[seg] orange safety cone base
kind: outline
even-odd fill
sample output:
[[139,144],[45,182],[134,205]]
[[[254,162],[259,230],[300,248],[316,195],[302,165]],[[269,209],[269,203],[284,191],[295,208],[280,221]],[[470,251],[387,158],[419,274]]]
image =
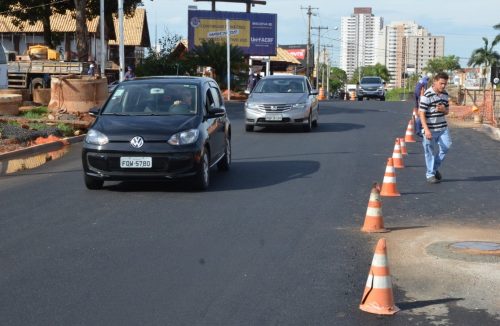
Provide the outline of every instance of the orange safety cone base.
[[386,191],[382,190],[380,194],[381,196],[388,197],[397,197],[402,195],[396,190],[394,191]]
[[[375,302],[372,302],[368,304],[360,304],[359,308],[364,311],[367,312],[375,314],[384,315],[393,315],[399,311],[401,310],[396,305],[392,304],[393,300],[391,297],[392,302],[388,302],[388,305],[380,305]],[[372,292],[378,290],[376,289],[372,289]]]
[[364,224],[361,230],[362,232],[373,233],[381,233],[390,232],[390,230],[385,228],[384,227],[383,220],[381,220],[381,217],[373,217],[367,216],[366,215]]

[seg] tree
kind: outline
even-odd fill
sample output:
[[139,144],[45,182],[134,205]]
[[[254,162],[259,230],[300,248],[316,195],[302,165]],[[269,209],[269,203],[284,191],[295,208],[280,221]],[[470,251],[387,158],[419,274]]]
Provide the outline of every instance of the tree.
[[[92,19],[100,14],[100,0],[80,0],[66,1],[40,0],[0,0],[0,12],[6,12],[13,17],[12,23],[19,27],[23,22],[27,22],[32,25],[41,20],[44,32],[44,43],[53,49],[58,43],[53,34],[50,27],[50,18],[54,13],[65,14],[67,10],[74,11],[74,16],[76,20],[76,37],[78,56],[81,61],[88,61],[88,32],[86,23],[87,19]],[[112,14],[118,12],[118,0],[107,0],[105,7],[105,17],[107,30],[114,30],[113,18]],[[142,2],[141,0],[124,0],[124,12],[128,15],[133,14],[138,4]]]
[[345,71],[341,69],[336,67],[332,67],[330,70],[330,78],[329,83],[331,91],[334,92],[338,91],[340,89],[344,88],[344,87],[347,82],[347,75]]
[[[186,59],[201,67],[211,67],[214,72],[214,78],[220,85],[226,85],[225,75],[227,70],[226,43],[217,43],[213,40],[206,41],[203,41],[200,46],[195,46],[192,51],[188,52]],[[240,71],[248,69],[245,66],[245,55],[241,48],[231,45],[230,48],[230,54],[231,74],[239,74]]]
[[470,58],[468,62],[468,66],[476,67],[477,66],[481,66],[483,67],[482,71],[483,75],[485,77],[489,67],[496,65],[500,62],[500,54],[493,49],[500,40],[495,39],[489,47],[489,42],[487,38],[483,36],[484,45],[482,48],[478,48],[473,51]]
[[358,76],[362,77],[367,76],[378,76],[380,77],[386,82],[390,81],[391,76],[386,66],[379,63],[375,64],[377,65],[371,66],[366,66],[358,68],[354,71],[353,76],[350,81],[350,83],[355,84],[359,82]]
[[[500,34],[498,34],[495,38],[494,42],[495,40],[497,43],[500,42]],[[492,27],[494,27],[494,29],[499,30],[500,30],[500,23],[498,24]]]
[[175,57],[171,54],[181,39],[181,36],[176,34],[172,35],[167,31],[165,36],[162,37],[158,40],[159,48],[158,52],[155,49],[149,48],[148,54],[144,60],[136,68],[136,72],[137,76],[172,75],[177,75],[194,74],[196,71],[196,66],[194,66],[192,62],[183,58]]
[[424,70],[425,71],[434,74],[441,72],[450,72],[461,68],[459,62],[459,57],[452,55],[449,56],[437,57],[429,60]]

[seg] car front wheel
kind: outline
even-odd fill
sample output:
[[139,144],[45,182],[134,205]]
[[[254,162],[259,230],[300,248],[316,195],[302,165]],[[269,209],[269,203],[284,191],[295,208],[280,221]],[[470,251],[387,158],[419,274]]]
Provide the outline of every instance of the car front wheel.
[[226,136],[225,141],[225,149],[224,156],[217,164],[217,168],[221,171],[227,171],[230,169],[231,161],[231,142],[230,138]]
[[249,124],[245,125],[245,130],[248,132],[252,132],[254,130],[254,126],[252,125],[247,125]]
[[312,128],[312,115],[310,112],[308,118],[308,123],[305,125],[303,125],[303,130],[306,132],[310,132]]
[[200,159],[198,170],[194,178],[193,185],[195,189],[200,190],[206,190],[209,186],[210,177],[209,172],[209,158],[207,150],[204,150]]

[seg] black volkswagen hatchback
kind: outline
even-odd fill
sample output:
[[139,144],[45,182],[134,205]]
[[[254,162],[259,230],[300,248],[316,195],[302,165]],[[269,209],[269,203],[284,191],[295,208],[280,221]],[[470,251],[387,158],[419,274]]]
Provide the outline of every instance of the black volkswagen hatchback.
[[82,154],[85,186],[90,189],[102,189],[105,180],[136,180],[190,178],[196,189],[203,190],[208,188],[210,181],[210,168],[215,165],[222,171],[229,170],[231,162],[231,125],[227,116],[220,90],[216,82],[208,77],[160,77],[138,78],[120,83],[110,96],[102,108],[90,111],[96,118],[85,138]]

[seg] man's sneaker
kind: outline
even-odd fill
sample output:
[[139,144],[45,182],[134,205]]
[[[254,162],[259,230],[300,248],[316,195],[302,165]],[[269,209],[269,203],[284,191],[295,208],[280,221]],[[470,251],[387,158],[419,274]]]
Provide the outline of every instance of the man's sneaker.
[[431,184],[441,183],[439,182],[441,181],[434,176],[427,178],[427,182]]
[[440,181],[442,180],[442,176],[439,171],[436,170],[435,174],[435,178]]

